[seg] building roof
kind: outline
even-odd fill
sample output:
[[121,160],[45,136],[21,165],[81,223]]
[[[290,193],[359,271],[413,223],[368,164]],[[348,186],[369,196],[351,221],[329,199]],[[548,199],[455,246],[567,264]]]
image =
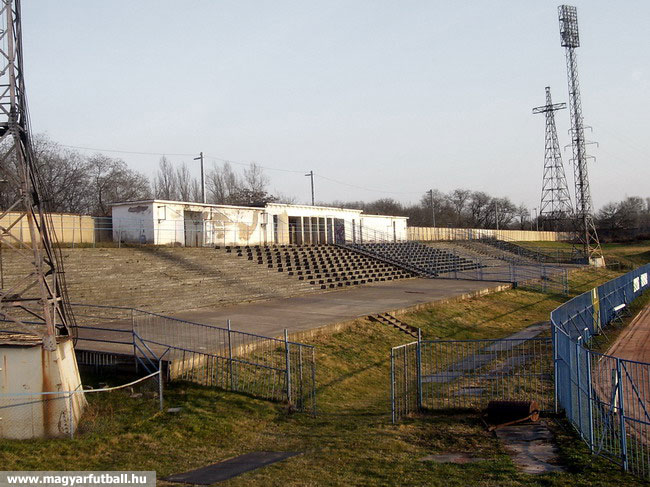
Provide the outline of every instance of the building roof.
[[364,213],[363,210],[335,207],[321,206],[301,205],[278,203],[267,203],[265,207],[240,206],[220,204],[189,202],[154,199],[148,199],[146,200],[137,200],[113,203],[110,204],[111,207],[120,206],[125,206],[143,204],[154,204],[159,203],[188,206],[199,206],[209,208],[225,208],[236,209],[263,210],[270,207],[281,208],[309,209],[329,211],[346,212],[359,214],[363,217],[378,217],[389,218],[408,219],[408,217],[387,215],[371,214]]

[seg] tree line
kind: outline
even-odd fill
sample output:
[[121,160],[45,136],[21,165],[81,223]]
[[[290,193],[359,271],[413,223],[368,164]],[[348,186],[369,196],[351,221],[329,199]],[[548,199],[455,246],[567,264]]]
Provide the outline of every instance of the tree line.
[[[187,164],[174,165],[165,157],[161,157],[155,176],[150,179],[144,174],[129,168],[123,160],[98,154],[88,156],[59,145],[44,135],[37,135],[32,142],[44,199],[49,211],[104,216],[111,216],[110,204],[115,202],[150,199],[196,202],[202,201],[202,188],[199,178],[192,177]],[[369,214],[383,214],[409,217],[409,225],[468,228],[532,229],[551,229],[550,223],[535,215],[523,204],[517,205],[507,197],[495,197],[484,192],[458,188],[446,193],[436,190],[425,192],[417,203],[404,204],[390,198],[383,198],[372,201],[339,201],[319,202],[318,205],[357,209]],[[207,203],[262,207],[269,202],[295,203],[295,198],[269,192],[269,179],[260,166],[252,163],[239,172],[226,162],[220,165],[214,164],[205,171],[205,189]],[[607,237],[649,235],[650,231],[650,198],[634,197],[606,204],[595,216],[598,231]],[[0,183],[0,209],[7,209],[16,200],[16,192],[5,184]],[[7,170],[12,161],[2,161],[3,169]]]

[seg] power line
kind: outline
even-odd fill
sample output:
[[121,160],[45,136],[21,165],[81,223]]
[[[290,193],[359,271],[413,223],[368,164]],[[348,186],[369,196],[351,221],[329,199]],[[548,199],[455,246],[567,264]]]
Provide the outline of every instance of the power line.
[[[133,151],[114,149],[106,149],[60,144],[63,147],[75,149],[101,152],[127,154],[142,155],[164,156],[185,157],[194,157],[197,153],[179,153],[159,152]],[[361,186],[320,175],[314,174],[315,177],[345,186],[370,192],[378,193],[391,194],[412,195],[416,194],[420,195],[423,192],[415,191],[407,192],[380,190]],[[248,163],[229,159],[219,156],[205,154],[202,156],[206,159],[244,166],[250,166],[251,162]],[[304,174],[304,171],[277,168],[261,165],[256,163],[257,166],[265,170],[299,174]]]
[[348,183],[324,176],[318,174],[314,174],[315,177],[346,186],[371,192],[383,193],[392,194],[400,194],[409,195],[418,194],[420,195],[424,193],[420,191],[405,192],[395,191],[390,191],[374,189],[356,185]]

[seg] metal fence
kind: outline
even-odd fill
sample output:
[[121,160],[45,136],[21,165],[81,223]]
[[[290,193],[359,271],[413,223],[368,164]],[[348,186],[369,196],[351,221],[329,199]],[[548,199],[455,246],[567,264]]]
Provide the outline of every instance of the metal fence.
[[602,354],[589,349],[592,337],[601,333],[602,329],[615,320],[626,310],[629,304],[648,288],[649,264],[610,281],[567,302],[552,312],[551,317],[553,335],[557,408],[564,411],[568,419],[593,452],[609,459],[643,479],[650,480],[650,364]]
[[396,244],[417,245],[426,245],[419,243],[408,243],[397,234],[373,229],[361,234],[359,228],[346,221],[344,235],[339,245],[398,267],[422,277],[444,279],[460,279],[482,281],[512,282],[515,286],[543,292],[557,293],[567,295],[569,291],[568,268],[559,264],[516,261],[514,262],[503,259],[462,250],[457,246],[453,248],[446,247],[442,248],[448,255],[449,261],[443,265],[424,261],[418,256],[418,252],[412,248],[405,252],[413,257],[397,255],[392,251]]
[[393,423],[412,413],[427,410],[458,408],[482,409],[492,400],[535,400],[542,410],[552,410],[554,405],[553,394],[553,367],[550,338],[527,338],[523,339],[458,340],[417,341],[391,349],[391,412]]
[[[73,438],[77,430],[82,411],[86,404],[86,395],[97,393],[107,393],[128,388],[133,394],[137,391],[153,392],[152,396],[156,399],[158,409],[162,411],[164,402],[163,384],[160,369],[143,377],[122,385],[92,389],[85,389],[80,386],[76,390],[62,391],[10,393],[0,393],[0,437],[10,439],[31,439],[42,423],[43,434],[47,436],[66,436]],[[43,415],[43,411],[56,412],[58,416],[58,421],[48,421]],[[144,394],[138,392],[138,397]]]
[[[274,338],[233,330],[229,320],[226,327],[221,327],[193,322],[136,309],[74,305],[77,322],[86,324],[78,328],[78,339],[81,344],[85,342],[108,344],[111,350],[132,354],[137,365],[147,371],[155,370],[159,361],[165,361],[167,378],[171,380],[184,380],[276,401],[286,401],[292,409],[316,414],[315,351],[313,346],[290,341],[286,330],[284,339]],[[111,354],[103,353],[100,346],[94,346],[98,350],[92,358],[95,362]]]

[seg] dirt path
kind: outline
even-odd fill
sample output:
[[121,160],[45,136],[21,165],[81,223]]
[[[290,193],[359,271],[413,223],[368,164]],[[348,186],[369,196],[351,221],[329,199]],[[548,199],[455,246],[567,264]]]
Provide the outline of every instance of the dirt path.
[[636,315],[632,321],[621,334],[607,352],[607,354],[615,357],[642,362],[650,363],[650,305],[648,305]]

